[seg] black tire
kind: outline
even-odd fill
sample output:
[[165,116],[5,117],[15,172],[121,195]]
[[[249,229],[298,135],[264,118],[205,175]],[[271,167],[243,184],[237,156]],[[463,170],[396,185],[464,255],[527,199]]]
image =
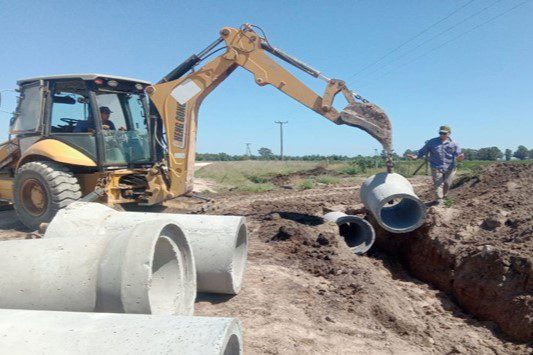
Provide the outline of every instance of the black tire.
[[35,161],[24,164],[17,170],[14,181],[14,194],[15,210],[22,223],[32,230],[38,229],[40,224],[50,222],[57,212],[71,203],[81,198],[81,191],[79,183],[77,179],[68,168],[57,163],[48,161]]

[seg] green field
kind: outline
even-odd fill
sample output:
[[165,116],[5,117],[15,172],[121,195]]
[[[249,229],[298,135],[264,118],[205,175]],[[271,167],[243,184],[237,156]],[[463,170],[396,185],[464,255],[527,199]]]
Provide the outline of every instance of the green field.
[[[219,186],[219,190],[234,190],[248,192],[260,192],[272,190],[278,188],[272,181],[274,177],[308,171],[319,167],[324,168],[327,172],[298,178],[292,188],[299,189],[309,189],[322,185],[336,185],[356,177],[365,177],[384,171],[385,167],[369,167],[353,162],[301,161],[255,161],[216,162],[201,168],[195,173],[196,177],[212,180]],[[476,174],[485,166],[496,163],[491,161],[465,161],[458,165],[458,175],[471,174]],[[410,178],[424,161],[396,161],[394,171]],[[431,170],[423,166],[418,170],[417,175],[424,175]],[[533,161],[513,161],[505,163],[514,164],[530,163]]]

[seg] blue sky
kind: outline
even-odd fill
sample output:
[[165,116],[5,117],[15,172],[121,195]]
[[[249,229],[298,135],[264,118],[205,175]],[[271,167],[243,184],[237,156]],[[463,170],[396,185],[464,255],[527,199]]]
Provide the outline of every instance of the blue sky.
[[[349,86],[386,110],[393,123],[395,150],[401,153],[408,148],[419,148],[426,139],[433,137],[441,124],[451,124],[454,139],[464,147],[476,148],[495,145],[501,148],[515,148],[520,144],[533,148],[533,39],[533,1],[528,1],[514,10],[478,28],[473,28],[519,4],[522,0],[311,1],[92,1],[0,1],[0,44],[0,89],[14,88],[17,79],[39,75],[91,72],[115,74],[156,81],[191,54],[199,51],[216,38],[220,27],[255,23],[265,30],[271,43],[332,77],[345,80]],[[370,155],[380,145],[364,132],[347,126],[337,126],[272,88],[257,86],[248,72],[237,70],[204,101],[199,116],[198,152],[245,153],[245,143],[250,142],[254,151],[263,146],[279,152],[279,132],[275,120],[290,121],[285,127],[285,155],[318,154]],[[457,9],[464,7],[370,68],[354,76],[359,71]],[[322,81],[294,72],[315,91],[323,93]],[[1,110],[13,111],[14,98],[6,93]],[[9,116],[0,112],[1,133],[7,129]]]

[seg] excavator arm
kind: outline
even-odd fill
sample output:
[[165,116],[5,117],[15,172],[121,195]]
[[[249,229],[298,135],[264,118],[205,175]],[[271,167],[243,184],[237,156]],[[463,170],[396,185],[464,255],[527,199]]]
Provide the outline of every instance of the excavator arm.
[[[198,110],[205,97],[210,93],[238,67],[242,67],[252,73],[257,84],[261,86],[271,85],[336,124],[345,124],[363,129],[379,141],[386,151],[391,151],[391,124],[386,114],[377,106],[368,102],[348,89],[343,81],[325,77],[321,73],[270,45],[266,37],[255,32],[252,25],[244,25],[239,29],[227,27],[220,30],[220,38],[200,53],[192,56],[156,84],[147,89],[151,101],[157,110],[165,128],[168,152],[169,198],[185,194],[191,191],[194,168]],[[321,97],[273,60],[267,53],[286,61],[307,73],[326,82],[326,89]],[[214,48],[225,41],[225,52],[197,70],[187,73],[199,62],[214,53]],[[347,99],[348,106],[340,112],[333,107],[334,98],[340,93]]]

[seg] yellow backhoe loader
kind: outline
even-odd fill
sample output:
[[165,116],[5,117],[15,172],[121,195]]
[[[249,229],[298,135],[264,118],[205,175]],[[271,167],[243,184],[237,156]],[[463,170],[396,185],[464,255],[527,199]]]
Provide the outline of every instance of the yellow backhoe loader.
[[[385,150],[391,151],[391,126],[388,118],[382,110],[348,89],[343,81],[328,78],[316,70],[271,45],[263,31],[256,26],[246,24],[238,28],[222,28],[217,39],[200,53],[191,56],[156,84],[136,79],[97,74],[61,75],[31,78],[18,81],[20,95],[16,111],[11,119],[8,142],[0,144],[0,202],[13,203],[20,220],[29,228],[37,228],[42,222],[49,222],[59,209],[78,199],[97,200],[110,205],[141,205],[150,206],[191,192],[194,167],[198,110],[204,98],[239,66],[253,73],[255,82],[260,86],[271,85],[336,124],[345,124],[363,129],[381,142]],[[319,96],[271,58],[276,57],[325,82],[326,86],[324,94]],[[340,92],[346,99],[349,105],[339,113],[333,106],[333,100]],[[221,53],[199,68],[199,64],[215,53]]]

